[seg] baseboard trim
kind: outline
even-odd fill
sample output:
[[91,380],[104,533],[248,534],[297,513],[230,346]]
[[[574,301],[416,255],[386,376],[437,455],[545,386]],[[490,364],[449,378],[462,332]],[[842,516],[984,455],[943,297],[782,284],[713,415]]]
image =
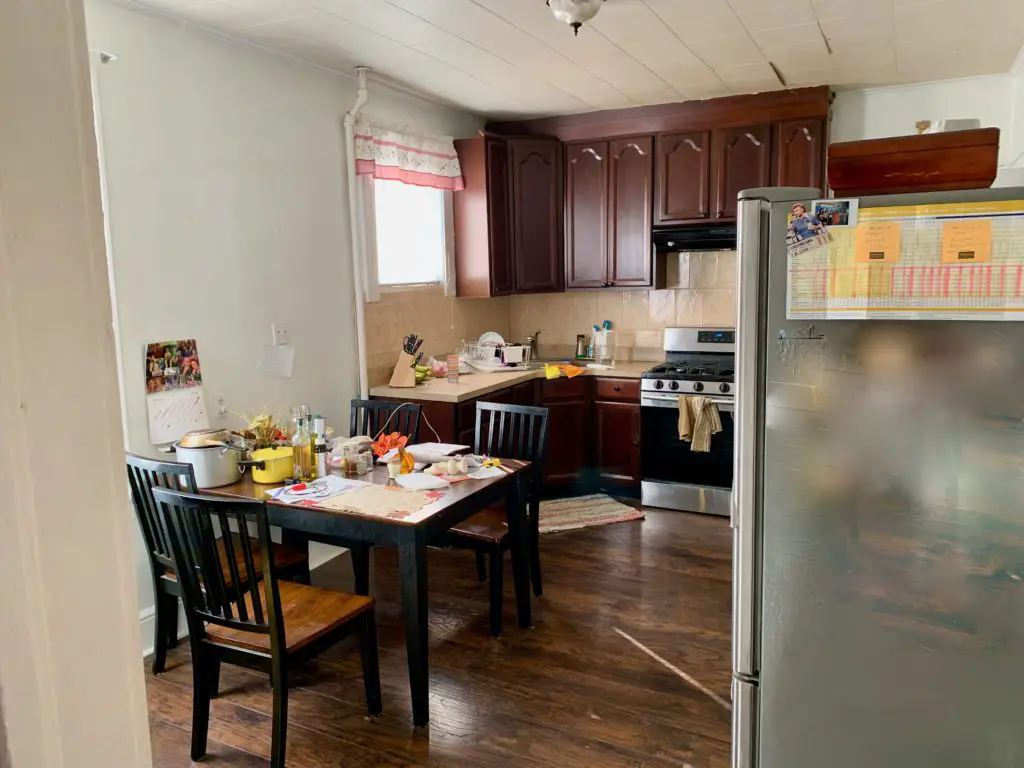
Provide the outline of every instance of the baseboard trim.
[[[144,658],[154,653],[155,623],[156,623],[155,606],[150,606],[140,611],[139,616],[142,645]],[[324,565],[340,555],[347,553],[348,549],[324,546],[317,546],[315,556],[311,546],[311,555],[310,570],[312,571]],[[188,629],[183,606],[180,599],[177,603],[178,611],[178,640],[188,637]]]
[[[154,651],[155,623],[156,625],[155,606],[151,606],[140,611],[140,626],[143,650],[143,658],[151,655]],[[188,637],[188,630],[183,607],[180,601],[178,601],[178,640]]]

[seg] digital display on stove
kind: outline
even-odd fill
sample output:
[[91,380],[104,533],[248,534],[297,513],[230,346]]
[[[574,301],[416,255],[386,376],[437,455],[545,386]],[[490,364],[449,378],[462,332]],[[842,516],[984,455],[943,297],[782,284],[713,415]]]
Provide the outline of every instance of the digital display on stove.
[[698,343],[704,344],[707,343],[735,343],[735,331],[729,331],[720,330],[716,331],[698,331]]

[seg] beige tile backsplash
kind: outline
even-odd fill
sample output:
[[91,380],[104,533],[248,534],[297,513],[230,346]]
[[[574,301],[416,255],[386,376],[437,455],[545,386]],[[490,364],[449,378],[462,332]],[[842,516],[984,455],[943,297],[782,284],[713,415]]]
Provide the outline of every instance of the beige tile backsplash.
[[389,381],[405,334],[416,333],[423,339],[424,361],[431,356],[439,358],[457,349],[462,339],[474,339],[486,331],[495,331],[506,337],[510,336],[509,298],[505,297],[488,299],[457,299],[444,296],[441,287],[430,287],[383,292],[380,301],[366,304],[367,342],[369,380],[371,387]]
[[732,251],[671,254],[667,261],[667,289],[573,291],[560,294],[531,294],[489,299],[455,299],[444,296],[440,286],[385,292],[380,301],[366,305],[369,374],[371,386],[388,382],[405,334],[414,332],[424,338],[425,359],[432,355],[439,358],[456,349],[462,339],[474,339],[486,331],[497,331],[507,339],[521,341],[540,329],[541,353],[547,355],[572,355],[577,333],[590,334],[594,325],[608,318],[616,331],[616,356],[622,360],[662,360],[662,329],[667,326],[732,327],[736,319],[736,253]]
[[512,296],[510,302],[512,339],[521,340],[539,330],[542,355],[569,355],[575,350],[575,338],[578,333],[590,334],[594,325],[608,318],[616,331],[617,358],[629,360],[662,360],[662,329],[667,326],[730,327],[735,325],[736,303],[736,251],[670,254],[666,262],[668,289],[571,291],[564,294],[537,294]]

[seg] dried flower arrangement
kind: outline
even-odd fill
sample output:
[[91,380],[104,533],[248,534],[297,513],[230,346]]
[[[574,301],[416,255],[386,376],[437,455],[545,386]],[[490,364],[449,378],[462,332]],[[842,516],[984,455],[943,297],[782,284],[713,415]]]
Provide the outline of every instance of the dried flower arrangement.
[[233,413],[247,424],[240,434],[250,442],[252,450],[256,450],[275,446],[286,441],[288,436],[277,417],[272,414],[265,405],[263,410],[252,414],[240,413]]

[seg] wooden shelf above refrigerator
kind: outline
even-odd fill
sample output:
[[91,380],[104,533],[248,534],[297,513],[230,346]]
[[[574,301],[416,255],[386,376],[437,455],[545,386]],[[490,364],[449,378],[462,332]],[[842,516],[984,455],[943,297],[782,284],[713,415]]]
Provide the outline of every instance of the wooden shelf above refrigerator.
[[827,175],[829,186],[837,197],[857,197],[871,195],[977,189],[989,188],[995,179],[998,166],[999,128],[971,130],[907,136],[833,144],[828,147]]

